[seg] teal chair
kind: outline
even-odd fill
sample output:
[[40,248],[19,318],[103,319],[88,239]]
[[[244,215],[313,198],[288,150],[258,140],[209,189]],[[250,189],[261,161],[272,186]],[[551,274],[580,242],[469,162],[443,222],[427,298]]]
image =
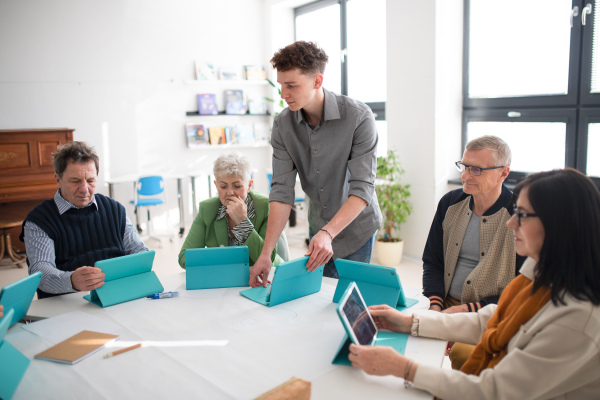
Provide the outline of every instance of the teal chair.
[[162,247],[162,242],[161,238],[168,237],[172,242],[173,238],[173,234],[156,234],[152,232],[152,221],[150,213],[150,208],[167,203],[164,179],[160,176],[155,175],[142,177],[137,180],[134,200],[129,202],[134,205],[134,211],[136,218],[136,226],[140,234],[142,232],[139,220],[139,208],[147,208],[148,224],[148,234],[140,237],[142,241],[153,239],[159,241],[159,247]]

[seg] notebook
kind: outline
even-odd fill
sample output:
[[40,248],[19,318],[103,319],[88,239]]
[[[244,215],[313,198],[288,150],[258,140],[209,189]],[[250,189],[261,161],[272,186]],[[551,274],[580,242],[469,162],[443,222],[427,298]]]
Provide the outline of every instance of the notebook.
[[144,297],[156,293],[162,292],[164,289],[157,276],[152,270],[152,266],[155,254],[154,250],[98,261],[95,265],[105,273],[105,284],[97,289],[90,291],[89,295],[84,296],[85,299],[101,307],[105,307],[124,302]]
[[57,344],[42,352],[35,355],[34,358],[44,360],[67,364],[75,364],[102,349],[106,344],[119,338],[119,335],[84,330],[79,333]]
[[6,334],[14,315],[14,309],[7,310],[9,311],[4,310],[4,316],[0,321],[0,399],[6,400],[11,399],[19,384],[24,374],[30,363],[30,360],[8,342],[4,340]]
[[274,273],[273,282],[266,287],[261,286],[241,291],[239,293],[251,300],[270,307],[279,304],[312,294],[320,291],[322,281],[324,266],[319,266],[314,272],[308,272],[306,266],[309,256],[304,257],[282,263],[277,266]]
[[249,252],[247,246],[232,246],[230,247],[220,247],[204,248],[186,249],[184,253],[186,268],[186,290],[249,286],[250,275]]
[[0,302],[4,307],[4,317],[0,319],[3,320],[7,318],[7,312],[12,309],[14,312],[9,326],[13,325],[25,316],[30,306],[37,289],[43,273],[37,272],[17,281],[3,287],[0,292]]

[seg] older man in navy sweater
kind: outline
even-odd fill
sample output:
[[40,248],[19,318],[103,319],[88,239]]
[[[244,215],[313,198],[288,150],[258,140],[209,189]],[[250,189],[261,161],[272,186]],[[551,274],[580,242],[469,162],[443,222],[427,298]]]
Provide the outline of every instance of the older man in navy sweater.
[[43,273],[38,290],[38,299],[72,292],[93,290],[103,285],[105,275],[100,269],[94,266],[97,261],[149,250],[140,240],[122,205],[108,197],[95,193],[99,167],[99,158],[93,148],[82,142],[74,141],[62,146],[58,152],[53,154],[55,175],[58,189],[53,199],[47,200],[31,211],[24,221],[20,238],[26,245],[27,261],[30,274],[39,271]]

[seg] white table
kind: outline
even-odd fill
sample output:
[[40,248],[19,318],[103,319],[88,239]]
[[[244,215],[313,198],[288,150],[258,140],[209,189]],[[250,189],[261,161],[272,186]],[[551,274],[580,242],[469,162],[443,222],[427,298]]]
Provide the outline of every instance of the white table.
[[[102,309],[85,301],[80,293],[34,301],[28,315],[41,318],[75,310],[85,311],[99,318],[119,325],[121,339],[113,344],[118,348],[141,342],[145,345],[141,348],[109,359],[102,358],[110,350],[103,350],[72,366],[33,359],[34,355],[53,345],[50,341],[25,330],[19,323],[9,330],[6,339],[32,361],[13,399],[120,398],[166,397],[176,399],[198,398],[215,399],[251,399],[295,376],[312,381],[312,399],[353,399],[376,398],[431,399],[430,395],[415,389],[405,390],[402,379],[391,377],[374,377],[347,366],[338,366],[330,364],[345,334],[335,312],[336,304],[331,301],[335,287],[330,284],[333,280],[325,277],[321,292],[270,308],[255,303],[239,295],[239,288],[193,291],[182,291],[180,297],[160,300],[141,299]],[[440,366],[443,358],[445,341],[409,337],[406,354],[420,363]],[[160,279],[166,291],[180,290],[186,274],[181,272]]]

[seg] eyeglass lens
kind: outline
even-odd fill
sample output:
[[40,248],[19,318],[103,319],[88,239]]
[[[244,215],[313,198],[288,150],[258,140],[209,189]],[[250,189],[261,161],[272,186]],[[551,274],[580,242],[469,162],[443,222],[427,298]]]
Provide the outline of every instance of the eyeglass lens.
[[468,169],[469,169],[469,173],[474,176],[480,176],[482,172],[482,169],[478,167],[472,166],[465,166],[467,165],[460,163],[462,162],[457,162],[456,164],[458,168],[458,169],[461,173]]

